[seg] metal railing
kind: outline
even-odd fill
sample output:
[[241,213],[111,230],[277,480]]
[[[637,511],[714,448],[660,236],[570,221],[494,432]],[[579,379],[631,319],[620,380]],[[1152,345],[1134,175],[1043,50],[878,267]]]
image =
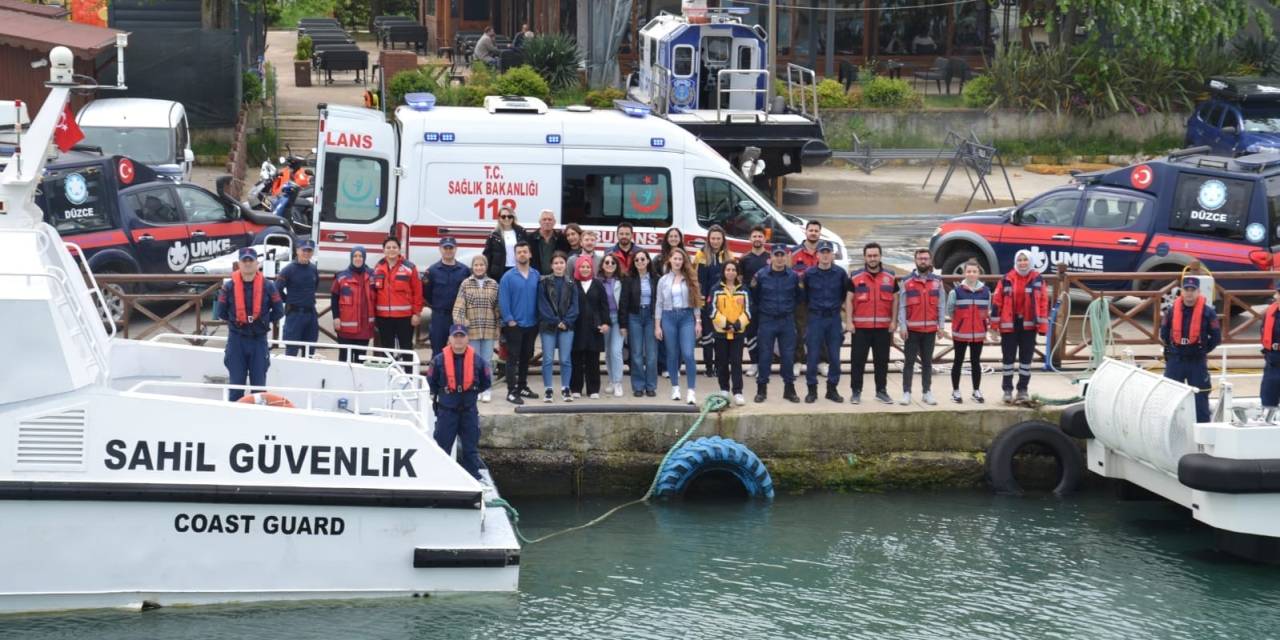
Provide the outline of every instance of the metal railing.
[[96,380],[101,383],[109,379],[109,362],[107,358],[104,345],[100,345],[93,337],[95,328],[90,323],[89,318],[95,317],[86,312],[76,292],[70,285],[71,280],[63,269],[45,265],[45,273],[0,272],[0,277],[24,278],[29,281],[37,278],[49,280],[53,285],[55,299],[54,304],[58,306],[66,306],[70,311],[62,317],[70,316],[75,325],[75,332],[72,337],[82,337],[82,347],[97,369]]
[[[816,75],[814,70],[789,62],[786,67],[786,79],[788,109],[815,120],[819,120],[818,99]],[[809,109],[810,98],[812,98],[812,110]],[[800,89],[797,101],[796,89]]]
[[[384,365],[390,368],[394,365],[408,364],[410,368],[408,375],[421,375],[421,358],[416,351],[372,346],[348,345],[332,343],[324,343],[268,338],[269,348],[279,348],[292,346],[301,348],[307,353],[323,350],[331,351],[354,350],[373,355],[364,357],[364,363],[369,364]],[[148,341],[160,343],[182,341],[194,346],[204,346],[210,342],[225,344],[229,337],[221,335],[196,335],[180,333],[163,333],[151,337]],[[309,356],[288,356],[276,353],[274,357],[293,357],[309,359]]]
[[[722,112],[727,111],[730,116],[736,113],[747,113],[758,116],[763,113],[764,120],[768,122],[769,116],[767,103],[762,110],[755,106],[760,102],[766,102],[769,90],[770,74],[768,70],[758,69],[722,69],[717,72],[716,83],[717,81],[716,118],[717,122],[723,121]],[[731,107],[732,99],[734,93],[742,93],[751,94],[751,109],[735,109]],[[750,87],[732,88],[732,82],[735,77],[747,78],[751,85]],[[760,77],[765,79],[764,87],[758,86]],[[726,78],[730,86],[726,87]],[[727,101],[730,105],[726,106]]]

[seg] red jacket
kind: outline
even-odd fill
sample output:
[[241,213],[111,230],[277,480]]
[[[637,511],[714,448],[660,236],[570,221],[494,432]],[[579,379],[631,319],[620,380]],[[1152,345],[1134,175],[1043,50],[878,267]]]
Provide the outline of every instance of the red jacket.
[[331,290],[332,309],[335,333],[341,338],[368,340],[374,336],[374,306],[375,294],[372,284],[371,272],[366,269],[355,271],[348,269],[336,275]]
[[958,283],[953,290],[955,294],[955,304],[952,316],[952,334],[954,342],[983,343],[989,326],[991,290],[983,285],[976,290],[970,290],[964,283]]
[[863,269],[855,273],[851,278],[853,305],[852,319],[855,329],[886,329],[891,326],[894,312],[894,298],[898,287],[894,274],[883,266],[880,271],[873,273]]
[[818,258],[816,249],[813,251],[808,251],[802,243],[799,248],[793,253],[791,257],[793,269],[797,275],[801,275],[808,269],[814,267],[818,264]]
[[923,277],[913,273],[913,275],[904,279],[902,285],[906,324],[909,331],[920,333],[935,333],[939,331],[940,313],[939,309],[944,295],[943,283],[940,277],[932,274]]
[[1017,275],[1016,270],[1012,270],[1001,279],[996,289],[992,304],[996,307],[992,315],[1000,319],[999,329],[1001,333],[1011,333],[1015,330],[1014,321],[1018,316],[1016,308],[1016,291],[1020,288],[1025,297],[1025,307],[1022,317],[1022,329],[1034,329],[1041,335],[1047,334],[1049,313],[1046,286],[1039,272],[1032,270],[1025,277]]
[[374,268],[373,283],[375,294],[375,316],[387,318],[404,318],[420,314],[424,306],[422,287],[419,274],[412,263],[402,258],[394,266],[389,264],[384,257]]

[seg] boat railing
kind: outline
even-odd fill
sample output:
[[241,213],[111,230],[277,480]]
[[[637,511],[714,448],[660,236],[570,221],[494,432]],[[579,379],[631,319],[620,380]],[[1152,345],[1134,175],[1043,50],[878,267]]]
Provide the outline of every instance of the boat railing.
[[819,118],[816,74],[814,70],[792,63],[787,63],[786,70],[787,104],[789,111],[803,115],[817,121]]
[[[758,122],[762,117],[765,122],[769,119],[768,109],[756,109],[755,105],[768,100],[770,73],[765,69],[722,69],[717,72],[717,85],[716,116],[717,122],[725,121],[722,113],[732,121],[733,115],[746,114],[752,116],[753,120]],[[752,109],[733,109],[731,106],[733,94],[751,94]],[[734,88],[732,80],[737,77],[747,78],[749,86]],[[759,81],[762,76],[764,81],[762,88]]]
[[62,268],[46,265],[43,273],[0,272],[0,277],[25,278],[29,281],[35,277],[51,281],[55,307],[67,309],[66,314],[60,314],[64,321],[69,320],[74,323],[70,337],[80,345],[85,354],[93,363],[97,371],[96,379],[97,383],[104,383],[110,379],[108,358],[105,349],[94,338],[96,329],[89,319],[97,316],[85,312],[71,278]]
[[[89,265],[82,249],[75,243],[62,241],[63,246],[73,257],[77,262],[85,279],[91,301],[95,306],[101,317],[109,338],[116,338],[117,328],[104,295]],[[54,233],[51,228],[45,233]]]
[[[335,411],[320,404],[320,399],[333,399],[332,406],[338,406],[337,401],[343,399],[347,401],[346,412],[356,415],[370,415],[406,419],[429,436],[433,432],[430,419],[429,388],[424,377],[400,372],[389,376],[387,389],[359,390],[335,388],[297,387],[269,385],[269,391],[289,398],[296,408],[307,410]],[[225,400],[231,390],[240,390],[248,394],[263,390],[266,385],[241,385],[226,383],[165,380],[145,380],[136,383],[126,390],[130,393],[146,393],[159,394],[167,390],[218,391]]]
[[[307,353],[322,351],[360,350],[368,354],[364,360],[365,364],[391,367],[395,365],[409,365],[409,374],[418,375],[421,371],[421,358],[416,351],[404,349],[394,349],[381,347],[312,342],[270,338],[268,342],[270,347],[299,347]],[[176,343],[180,341],[189,345],[202,346],[209,342],[224,344],[228,338],[222,335],[197,335],[178,333],[162,333],[150,338],[150,342]],[[276,353],[276,357],[291,357]],[[307,356],[295,356],[305,359],[311,359]]]

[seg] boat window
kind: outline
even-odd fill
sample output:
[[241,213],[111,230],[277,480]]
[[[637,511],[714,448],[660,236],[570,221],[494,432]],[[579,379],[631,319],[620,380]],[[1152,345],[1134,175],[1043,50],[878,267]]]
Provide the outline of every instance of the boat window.
[[563,169],[562,209],[564,222],[585,225],[615,225],[624,220],[633,222],[637,226],[664,227],[671,223],[672,217],[670,204],[672,199],[670,176],[667,169],[652,167],[614,167],[565,165]]
[[1170,229],[1188,233],[1235,240],[1244,239],[1246,226],[1248,222],[1253,185],[1252,181],[1182,172],[1178,177],[1169,224]]
[[728,64],[730,57],[730,48],[732,39],[723,37],[709,37],[704,39],[703,44],[703,53],[705,57],[705,62],[708,66],[719,67],[723,67]]
[[752,48],[744,45],[738,47],[738,59],[736,69],[752,69]]
[[673,53],[673,73],[675,76],[686,77],[691,76],[693,72],[694,48],[689,45],[679,45],[674,48]]
[[109,229],[112,225],[106,206],[101,206],[106,202],[101,169],[95,166],[81,168],[44,179],[41,185],[44,201],[45,221],[52,226],[62,235],[69,235]]
[[751,227],[762,225],[769,229],[776,235],[781,228],[767,210],[762,207],[750,195],[728,180],[715,178],[699,177],[694,179],[694,192],[697,223],[704,229],[717,224],[724,228],[728,237],[736,239],[749,239]]
[[387,161],[382,159],[328,152],[325,156],[323,194],[321,220],[328,222],[368,223],[381,218],[386,212],[387,172]]

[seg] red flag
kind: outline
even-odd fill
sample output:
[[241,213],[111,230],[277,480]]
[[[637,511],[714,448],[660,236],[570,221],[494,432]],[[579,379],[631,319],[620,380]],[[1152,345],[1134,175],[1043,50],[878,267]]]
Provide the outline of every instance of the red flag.
[[78,142],[85,138],[81,129],[75,121],[69,104],[66,104],[55,128],[54,137],[54,144],[63,152],[67,152]]

